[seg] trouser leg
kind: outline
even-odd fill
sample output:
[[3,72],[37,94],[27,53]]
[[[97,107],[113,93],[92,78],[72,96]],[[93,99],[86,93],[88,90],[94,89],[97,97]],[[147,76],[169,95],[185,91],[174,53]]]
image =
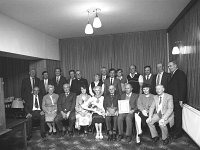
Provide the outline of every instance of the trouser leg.
[[110,116],[106,116],[106,118],[105,118],[107,130],[110,131],[111,129],[111,117]]
[[118,127],[119,135],[123,135],[123,122],[126,115],[127,114],[119,114],[117,121],[118,121]]
[[162,140],[165,140],[168,136],[168,130],[166,125],[162,126],[164,125],[159,125],[162,133]]
[[156,129],[154,123],[159,121],[160,119],[158,115],[156,114],[154,114],[151,120],[152,121],[148,123],[148,126],[150,130],[152,138],[156,137],[157,135],[158,137],[158,134]]
[[62,125],[63,118],[61,114],[58,114],[55,118],[55,122],[57,127],[59,131],[62,131],[63,129],[63,123]]
[[127,114],[126,119],[126,136],[131,136],[132,135],[133,123],[133,116],[134,118],[133,114]]

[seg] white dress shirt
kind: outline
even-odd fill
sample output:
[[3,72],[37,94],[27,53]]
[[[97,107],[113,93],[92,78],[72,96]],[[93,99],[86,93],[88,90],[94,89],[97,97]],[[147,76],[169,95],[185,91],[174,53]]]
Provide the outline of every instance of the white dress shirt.
[[[33,111],[37,110],[41,110],[40,107],[40,105],[38,95],[33,95],[33,110],[32,108]],[[35,101],[37,98],[38,108],[35,107]]]

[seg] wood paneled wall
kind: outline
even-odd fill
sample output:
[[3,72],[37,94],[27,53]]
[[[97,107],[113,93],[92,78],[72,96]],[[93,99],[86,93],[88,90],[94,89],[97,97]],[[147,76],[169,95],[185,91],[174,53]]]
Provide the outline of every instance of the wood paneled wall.
[[0,57],[0,77],[2,77],[4,82],[4,96],[7,97],[13,96],[16,97],[20,97],[21,95],[21,87],[22,79],[28,75],[29,69],[29,61],[27,60],[16,59],[14,58]]
[[[195,4],[181,19],[169,32],[169,49],[170,47],[169,56],[170,60],[175,60],[178,62],[179,68],[183,70],[187,75],[188,93],[187,91],[188,100],[188,104],[196,108],[200,108],[200,91],[199,93],[200,87],[200,1],[199,1],[195,3]],[[181,54],[177,55],[172,55],[172,49],[175,44],[176,41],[181,41],[180,47],[181,51]]]
[[116,69],[122,67],[125,77],[129,71],[129,67],[131,64],[135,64],[139,73],[143,74],[143,68],[146,64],[152,66],[152,70],[155,74],[156,70],[156,64],[160,62],[167,66],[168,57],[167,56],[167,45],[166,30],[157,30],[155,31],[147,31],[130,33],[114,34],[110,35],[94,36],[76,38],[60,39],[61,65],[64,71],[64,75],[68,77],[68,71],[71,69],[81,69],[83,77],[87,79],[91,82],[95,73],[99,73],[102,66],[104,66],[108,68],[112,67]]

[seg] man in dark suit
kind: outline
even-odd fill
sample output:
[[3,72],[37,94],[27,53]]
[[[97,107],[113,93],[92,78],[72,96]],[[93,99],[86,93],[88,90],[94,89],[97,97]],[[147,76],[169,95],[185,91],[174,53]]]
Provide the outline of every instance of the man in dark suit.
[[130,84],[126,84],[125,87],[125,93],[121,95],[121,100],[128,100],[130,105],[130,109],[129,113],[123,113],[119,114],[118,119],[118,128],[119,136],[118,140],[120,141],[123,137],[124,122],[123,122],[125,119],[126,123],[126,138],[127,142],[130,142],[131,140],[132,135],[133,123],[134,112],[136,111],[137,107],[137,102],[139,95],[140,94],[132,93],[132,86]]
[[27,121],[27,138],[29,141],[32,136],[32,122],[39,120],[40,122],[40,133],[42,138],[46,137],[45,136],[45,119],[44,112],[42,110],[42,98],[39,94],[39,87],[35,86],[33,89],[33,94],[30,93],[27,98],[25,102],[25,110]]
[[178,69],[177,65],[175,61],[172,61],[168,63],[168,66],[171,73],[171,79],[168,84],[168,90],[167,88],[168,93],[172,95],[173,97],[174,107],[175,123],[172,132],[173,133],[172,138],[176,139],[180,137],[182,133],[182,107],[183,103],[186,103],[187,93],[187,78],[185,74],[182,70]]
[[69,76],[71,76],[67,79],[67,83],[71,85],[70,86],[72,85],[72,81],[77,78],[75,78],[75,72],[76,74],[75,70],[70,70],[69,72]]
[[22,99],[26,101],[29,95],[33,93],[33,89],[35,86],[39,86],[40,80],[40,79],[36,77],[36,70],[32,68],[31,68],[29,72],[29,76],[28,78],[24,78],[22,81],[21,91],[21,95]]
[[61,75],[61,68],[56,68],[55,71],[55,76],[52,80],[52,82],[55,88],[55,91],[53,91],[57,94],[59,94],[64,93],[63,86],[66,82],[67,84],[67,82],[66,78]]
[[48,92],[48,85],[53,84],[53,81],[52,83],[51,79],[48,78],[48,72],[47,71],[43,71],[42,74],[43,78],[40,82],[39,86],[41,95],[43,96],[47,94]]
[[168,87],[168,82],[169,82],[171,77],[169,73],[165,72],[164,73],[164,68],[162,64],[163,63],[158,63],[157,66],[157,72],[158,72],[157,74],[153,76],[152,83],[152,91],[151,89],[152,94],[156,94],[155,95],[157,94],[155,88],[157,85],[163,85],[165,89],[166,93],[168,88],[167,85]]
[[100,82],[101,80],[104,84],[105,79],[109,78],[109,76],[107,74],[107,68],[106,67],[102,67],[101,69]]
[[116,87],[115,89],[114,85],[110,85],[109,88],[109,94],[105,95],[103,103],[104,108],[106,113],[106,117],[105,118],[108,135],[108,139],[107,140],[109,141],[114,140],[114,141],[116,140],[117,126],[118,110],[118,100],[120,100],[120,95],[115,93]]
[[76,93],[76,95],[80,95],[81,93],[81,88],[82,86],[86,86],[86,90],[89,95],[89,88],[88,81],[86,79],[82,78],[81,72],[82,71],[78,70],[76,72],[76,79],[72,81],[71,90],[71,92]]
[[109,73],[110,77],[105,80],[104,83],[104,95],[107,95],[109,93],[109,89],[108,91],[110,85],[114,85],[116,89],[116,93],[120,95],[122,94],[121,83],[119,79],[115,78],[115,69],[113,68],[112,67],[109,71]]
[[69,127],[68,125],[68,127],[69,135],[72,136],[73,134],[73,127],[75,123],[76,118],[75,115],[75,110],[76,98],[76,94],[71,92],[70,91],[70,86],[69,84],[65,84],[63,85],[64,93],[60,94],[57,104],[57,109],[58,107],[57,113],[58,113],[55,119],[56,124],[58,128],[59,132],[63,137],[66,133],[66,129],[67,130],[64,125],[68,120]]
[[144,69],[145,74],[143,80],[143,84],[147,84],[148,85],[152,88],[152,82],[153,76],[151,72],[151,67],[149,66],[145,66]]

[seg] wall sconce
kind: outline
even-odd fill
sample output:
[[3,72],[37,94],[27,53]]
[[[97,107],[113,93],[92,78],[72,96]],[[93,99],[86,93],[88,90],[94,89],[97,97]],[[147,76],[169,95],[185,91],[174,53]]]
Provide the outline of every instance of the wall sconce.
[[175,55],[181,54],[180,53],[180,51],[181,41],[177,41],[176,40],[175,45],[172,50],[172,54]]

